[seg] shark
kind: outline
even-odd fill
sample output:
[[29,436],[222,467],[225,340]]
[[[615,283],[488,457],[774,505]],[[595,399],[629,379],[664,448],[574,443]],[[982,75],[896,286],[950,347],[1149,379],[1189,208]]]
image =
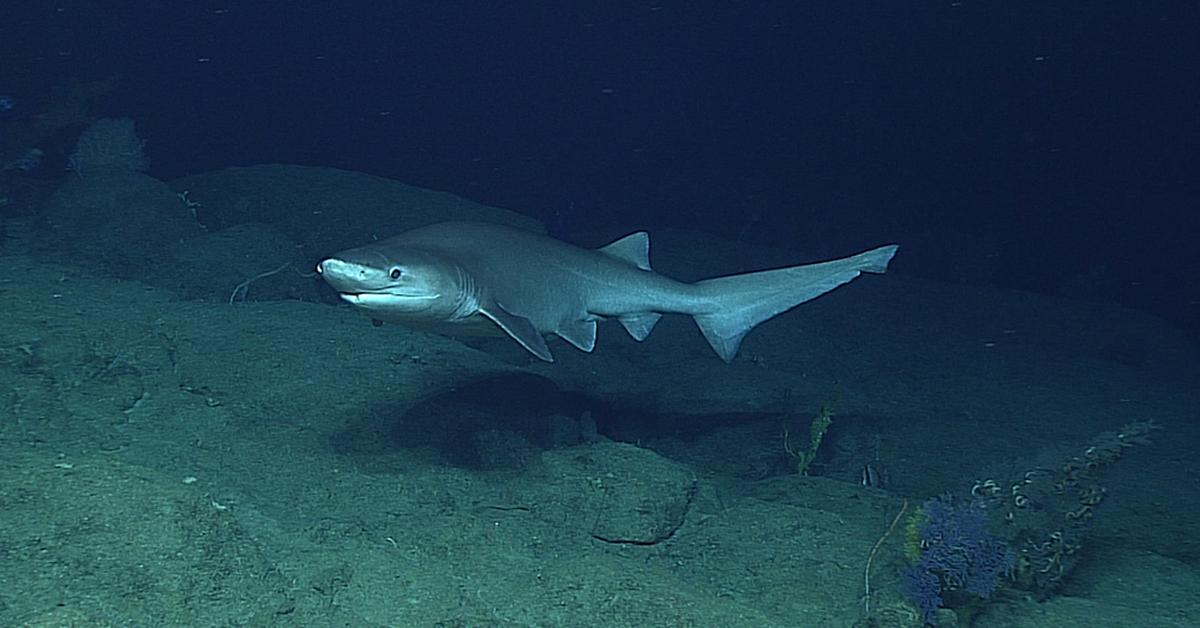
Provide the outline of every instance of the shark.
[[885,245],[842,259],[717,277],[692,283],[679,282],[650,269],[649,234],[640,230],[597,249],[583,248],[537,233],[503,225],[472,222],[441,222],[334,254],[318,263],[316,270],[342,300],[364,311],[375,323],[390,322],[451,335],[504,332],[541,361],[555,361],[546,339],[555,335],[584,352],[594,351],[598,322],[615,318],[636,341],[644,341],[664,314],[690,314],[716,354],[727,363],[733,361],[746,334],[758,324],[849,282],[864,273],[884,273],[899,246]]

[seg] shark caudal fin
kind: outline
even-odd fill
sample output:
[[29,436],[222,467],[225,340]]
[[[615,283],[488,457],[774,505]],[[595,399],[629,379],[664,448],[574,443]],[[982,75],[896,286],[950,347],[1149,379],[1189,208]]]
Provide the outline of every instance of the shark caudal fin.
[[711,311],[694,314],[694,319],[711,346],[724,361],[732,362],[746,333],[762,322],[851,281],[864,272],[883,274],[897,249],[898,245],[887,245],[846,258],[825,262],[729,276],[700,281],[694,285],[700,289],[705,300],[711,303]]

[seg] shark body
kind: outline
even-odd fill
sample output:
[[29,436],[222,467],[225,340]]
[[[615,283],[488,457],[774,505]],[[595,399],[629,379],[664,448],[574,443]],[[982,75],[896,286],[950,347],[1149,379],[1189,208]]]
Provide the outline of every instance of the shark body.
[[645,339],[665,312],[691,315],[716,353],[726,362],[733,361],[744,335],[759,323],[847,283],[863,273],[884,273],[898,246],[888,245],[834,261],[725,276],[688,284],[654,273],[649,266],[649,234],[638,231],[598,249],[585,249],[542,235],[500,225],[447,221],[420,228],[383,240],[335,254],[319,263],[316,271],[348,302],[364,310],[373,319],[451,333],[497,327],[543,361],[554,361],[544,337],[554,334],[586,353],[595,347],[597,322],[615,317],[638,342]]

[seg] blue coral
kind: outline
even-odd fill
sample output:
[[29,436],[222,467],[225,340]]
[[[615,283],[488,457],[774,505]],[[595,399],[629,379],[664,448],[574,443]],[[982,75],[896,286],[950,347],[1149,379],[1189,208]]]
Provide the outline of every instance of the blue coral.
[[902,570],[900,590],[920,611],[925,622],[932,623],[937,610],[943,605],[943,592],[961,590],[986,599],[996,590],[1001,576],[1010,574],[1016,559],[1005,542],[990,533],[987,512],[981,502],[956,503],[951,496],[945,495],[928,501],[922,507],[923,521],[918,530],[918,538],[922,549],[919,560]]
[[943,604],[941,580],[937,574],[917,564],[903,568],[901,575],[900,592],[910,600],[919,611],[925,623],[932,623],[937,610]]

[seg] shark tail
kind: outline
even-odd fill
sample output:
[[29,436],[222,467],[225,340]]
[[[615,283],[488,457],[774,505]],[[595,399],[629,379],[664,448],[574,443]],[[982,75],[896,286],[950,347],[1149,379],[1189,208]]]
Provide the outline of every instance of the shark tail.
[[883,273],[897,250],[898,245],[887,245],[845,258],[814,264],[789,267],[709,279],[694,284],[711,306],[704,311],[693,314],[694,319],[712,348],[726,362],[731,362],[737,353],[743,338],[755,326],[794,307],[817,297],[855,279],[862,273]]

